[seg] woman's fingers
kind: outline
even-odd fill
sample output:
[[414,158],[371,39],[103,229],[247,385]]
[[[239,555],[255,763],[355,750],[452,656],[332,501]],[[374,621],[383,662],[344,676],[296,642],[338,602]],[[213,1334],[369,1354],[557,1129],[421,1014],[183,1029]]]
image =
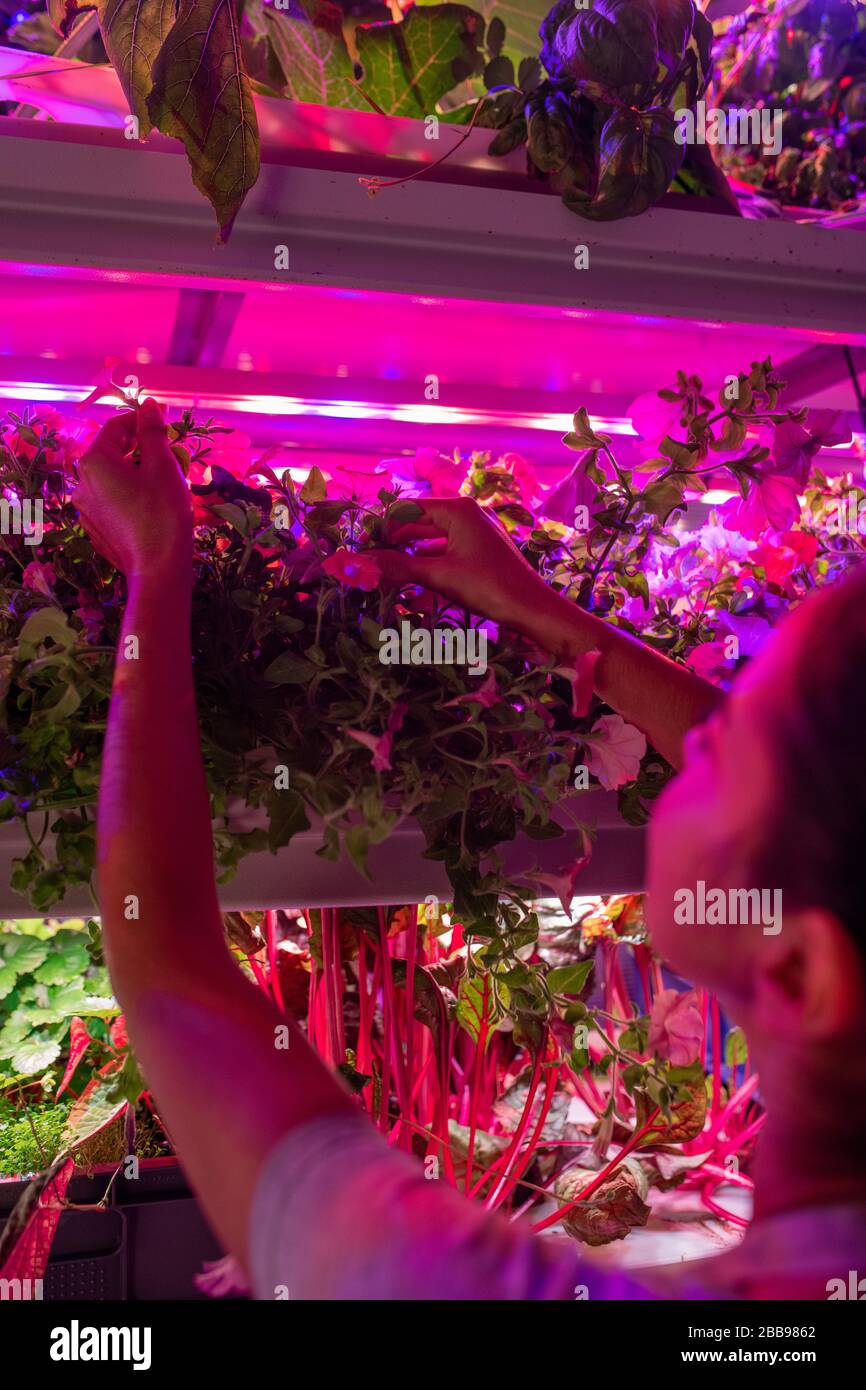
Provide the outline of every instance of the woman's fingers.
[[142,465],[148,469],[163,464],[168,453],[166,427],[162,409],[153,397],[149,397],[139,404],[136,419],[136,429]]
[[79,472],[101,459],[113,462],[122,460],[131,450],[134,438],[135,424],[135,414],[131,411],[125,411],[112,417],[104,424],[79,462]]
[[383,577],[396,586],[412,584],[435,589],[438,562],[435,558],[409,555],[397,550],[372,550],[364,553],[376,562]]
[[387,529],[388,541],[398,545],[410,544],[421,539],[427,539],[444,534],[430,519],[423,518],[413,522],[389,525]]

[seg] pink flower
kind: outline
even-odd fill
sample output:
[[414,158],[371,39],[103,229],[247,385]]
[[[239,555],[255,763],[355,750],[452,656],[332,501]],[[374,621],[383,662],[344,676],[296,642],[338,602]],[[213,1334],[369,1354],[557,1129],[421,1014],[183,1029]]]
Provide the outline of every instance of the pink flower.
[[842,421],[838,411],[809,410],[806,427],[791,420],[785,421],[776,426],[773,438],[772,455],[775,472],[791,477],[800,487],[804,486],[809,476],[814,458],[821,448],[850,442],[851,434]]
[[723,510],[725,521],[744,535],[757,538],[769,532],[789,531],[800,514],[799,493],[807,482],[815,457],[822,447],[845,443],[850,439],[850,431],[840,424],[838,412],[812,409],[808,416],[808,428],[791,420],[784,421],[774,428],[771,457],[758,464],[759,479],[753,482],[747,497],[727,503]]
[[703,1041],[703,1026],[702,1017],[695,989],[680,993],[673,989],[666,989],[656,995],[651,1012],[648,1042],[648,1050],[663,1060],[668,1060],[675,1067],[688,1066],[699,1058]]
[[503,468],[513,476],[519,487],[522,500],[530,506],[539,489],[538,477],[534,468],[520,455],[514,452],[506,452],[497,459],[497,467]]
[[587,743],[587,767],[605,789],[614,790],[636,777],[647,748],[645,736],[637,729],[623,720],[618,714],[601,716],[592,729],[592,741]]
[[413,493],[443,497],[457,495],[466,476],[466,463],[440,453],[436,448],[418,448],[413,460],[405,457],[384,460],[377,466],[376,473],[386,473],[390,478],[403,481]]
[[561,481],[547,495],[537,509],[537,515],[570,527],[575,527],[575,516],[578,506],[585,506],[589,512],[600,488],[587,475],[587,464],[597,463],[597,449],[587,449]]
[[766,473],[758,480],[752,482],[748,496],[744,499],[737,498],[727,502],[721,510],[726,525],[751,538],[764,537],[767,532],[778,532],[788,530],[798,518],[800,511],[797,483],[790,477],[776,473]]
[[681,429],[681,421],[685,407],[685,401],[679,397],[673,401],[665,401],[657,393],[650,391],[641,394],[632,402],[627,412],[633,427],[644,443],[657,453],[659,444],[667,436],[672,436]]
[[587,714],[591,702],[594,686],[594,674],[596,665],[601,655],[600,650],[594,649],[588,652],[579,654],[570,665],[554,667],[554,673],[571,682],[572,696],[571,716],[578,718]]
[[574,860],[556,873],[535,873],[531,875],[532,880],[550,888],[561,904],[564,914],[569,915],[572,901],[575,895],[577,882],[591,858],[592,844],[586,832],[581,831],[581,854]]
[[[40,407],[34,414],[29,423],[29,427],[41,443],[42,437],[51,431],[55,431],[60,441],[60,448],[46,451],[45,458],[50,465],[57,465],[63,461],[66,453],[66,444],[63,438],[68,432],[67,422],[61,414],[49,407]],[[24,438],[16,429],[11,435],[9,447],[13,453],[30,460],[35,457],[40,445]]]
[[768,621],[756,614],[737,615],[723,611],[720,616],[722,627],[737,638],[739,655],[751,657],[757,654],[770,634],[771,628]]
[[340,549],[322,563],[323,571],[336,579],[345,587],[352,587],[367,591],[377,588],[381,579],[381,573],[377,564],[372,558],[361,553],[353,553],[344,549]]
[[719,641],[701,643],[687,657],[686,664],[697,674],[703,678],[718,684],[729,676],[732,668],[732,661],[726,656],[724,643]]
[[101,635],[104,619],[102,608],[89,603],[83,602],[81,606],[73,610],[75,616],[82,622],[87,642],[96,643]]
[[390,760],[392,748],[393,736],[391,732],[378,736],[360,730],[346,729],[347,734],[372,752],[373,758],[372,766],[375,771],[390,771],[392,766]]
[[53,593],[52,587],[57,577],[52,565],[39,561],[33,561],[24,567],[22,578],[23,585],[43,594],[47,597],[52,597]]
[[478,688],[446,702],[443,709],[466,702],[474,702],[485,708],[489,708],[497,704],[501,698],[498,692],[495,674],[491,669],[484,681]]

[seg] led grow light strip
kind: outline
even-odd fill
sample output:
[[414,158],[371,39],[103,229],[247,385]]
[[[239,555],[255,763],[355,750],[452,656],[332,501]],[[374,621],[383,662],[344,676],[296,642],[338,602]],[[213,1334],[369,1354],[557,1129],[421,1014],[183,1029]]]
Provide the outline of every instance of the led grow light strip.
[[[200,396],[193,393],[156,392],[165,405],[221,413],[248,413],[291,418],[299,416],[349,420],[385,421],[421,425],[524,429],[554,432],[561,435],[571,429],[572,417],[558,412],[517,413],[492,410],[472,410],[429,403],[395,404],[257,394]],[[0,381],[0,399],[29,400],[50,403],[78,403],[87,397],[91,389],[83,386],[58,386],[37,382]],[[862,463],[866,449],[866,434],[854,432],[850,443],[824,446],[821,455],[836,454],[840,464],[844,461]],[[589,415],[589,422],[594,431],[640,439],[629,418]]]

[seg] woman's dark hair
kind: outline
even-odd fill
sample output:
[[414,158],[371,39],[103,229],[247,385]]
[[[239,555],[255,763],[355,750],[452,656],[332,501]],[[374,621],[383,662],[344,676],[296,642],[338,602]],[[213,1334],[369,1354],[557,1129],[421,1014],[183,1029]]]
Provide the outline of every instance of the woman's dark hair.
[[799,625],[799,643],[790,672],[791,687],[780,691],[776,709],[767,711],[767,730],[777,777],[772,811],[752,869],[761,885],[780,888],[785,908],[826,908],[853,932],[866,955],[863,902],[866,895],[866,645],[866,564],[859,564],[850,575],[811,598],[791,619]]

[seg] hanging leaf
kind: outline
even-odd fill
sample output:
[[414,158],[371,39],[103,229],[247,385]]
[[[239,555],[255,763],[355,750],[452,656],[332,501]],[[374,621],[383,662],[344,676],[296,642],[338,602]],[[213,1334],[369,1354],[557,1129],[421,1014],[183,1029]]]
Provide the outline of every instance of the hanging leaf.
[[175,0],[104,0],[98,7],[100,30],[107,55],[116,71],[132,111],[138,119],[140,136],[145,137],[152,128],[147,102],[152,86],[152,71],[154,62],[175,20]]
[[243,65],[235,0],[182,0],[177,19],[153,63],[153,89],[146,103],[152,123],[165,134],[183,140],[190,161],[194,183],[213,205],[219,226],[219,240],[225,243],[245,196],[258,177],[260,163],[258,129],[251,88]]

